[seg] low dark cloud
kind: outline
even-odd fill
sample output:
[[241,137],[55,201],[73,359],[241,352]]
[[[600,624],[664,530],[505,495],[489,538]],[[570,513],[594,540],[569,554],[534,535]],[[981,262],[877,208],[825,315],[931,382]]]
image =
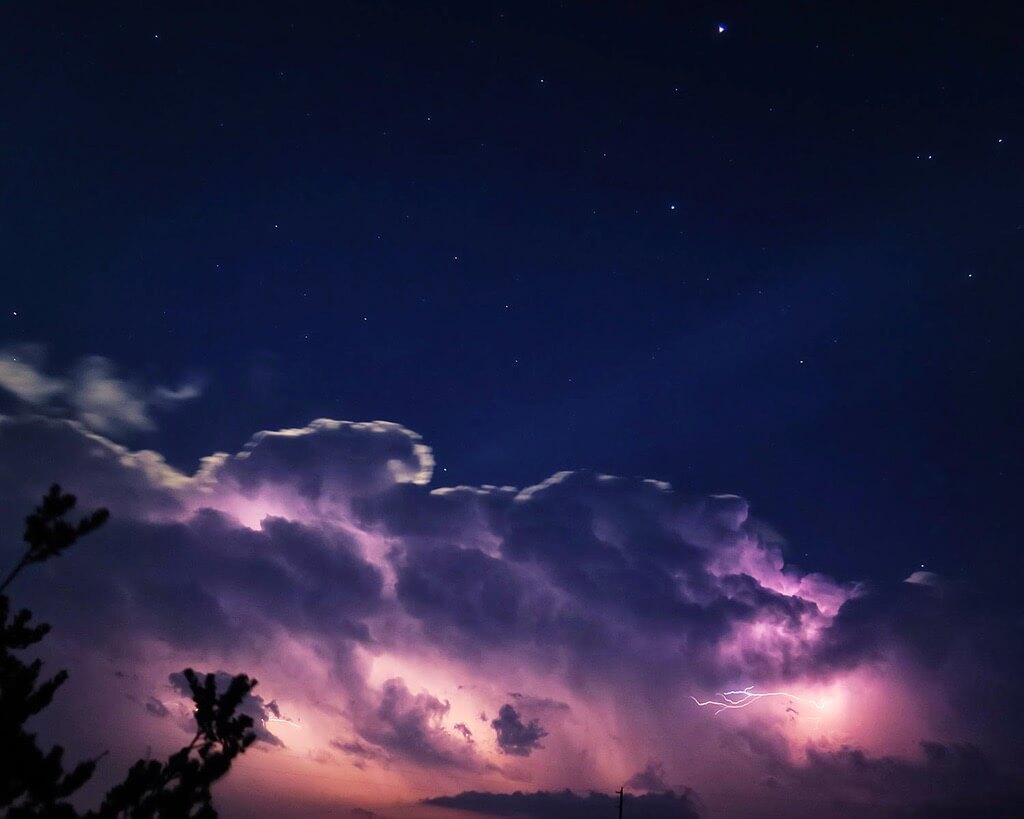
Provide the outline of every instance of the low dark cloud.
[[[468,791],[452,796],[441,796],[424,800],[424,804],[453,809],[471,811],[491,816],[528,817],[532,819],[591,819],[595,817],[616,815],[618,797],[594,792],[582,795],[566,790],[556,792],[540,791],[532,793],[516,792],[510,794]],[[692,793],[677,794],[670,791],[661,794],[625,795],[624,811],[627,815],[656,819],[696,819],[699,815]]]
[[369,762],[378,762],[385,766],[390,762],[389,758],[386,752],[381,748],[371,746],[357,740],[349,741],[344,741],[337,739],[332,739],[329,743],[330,747],[340,751],[352,760],[352,766],[364,770]]
[[889,756],[872,756],[857,748],[845,747],[833,750],[808,749],[806,764],[780,767],[775,774],[785,786],[796,787],[805,793],[820,793],[854,802],[870,800],[891,811],[907,810],[898,803],[937,804],[1000,804],[1022,800],[1024,792],[984,751],[974,745],[921,742],[921,759],[915,760]]
[[854,809],[887,817],[967,817],[1007,817],[1019,815],[1009,807],[1024,805],[1024,791],[1003,760],[997,760],[974,744],[921,741],[917,757],[874,755],[854,746],[833,747],[808,745],[800,762],[794,761],[789,753],[787,740],[780,734],[748,727],[732,734],[735,749],[763,762],[763,769],[769,772],[763,783],[771,789],[800,793],[805,800],[846,806],[836,815],[857,815]]
[[635,790],[662,792],[668,789],[665,780],[665,771],[664,764],[655,760],[650,760],[642,771],[636,773],[626,781],[625,787]]
[[500,708],[498,718],[491,722],[491,727],[495,730],[498,747],[502,753],[517,756],[529,756],[531,752],[544,747],[540,742],[547,734],[536,718],[524,723],[515,708],[510,704],[505,704]]
[[976,800],[944,797],[939,801],[924,802],[909,808],[898,808],[890,810],[886,813],[886,819],[1016,819],[1024,815],[1024,793],[1018,791],[980,798]]
[[541,697],[520,693],[522,692],[508,692],[508,694],[515,702],[519,707],[533,711],[566,712],[570,710],[570,704],[547,697]]

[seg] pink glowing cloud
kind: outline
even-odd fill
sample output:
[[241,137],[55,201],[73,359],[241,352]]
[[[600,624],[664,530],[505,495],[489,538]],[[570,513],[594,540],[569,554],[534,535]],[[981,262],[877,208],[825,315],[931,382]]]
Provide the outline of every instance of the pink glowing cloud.
[[[1013,744],[1011,721],[988,710],[980,689],[1013,701],[1020,685],[999,664],[1021,650],[975,605],[933,582],[906,582],[878,591],[791,568],[742,498],[682,495],[663,482],[566,471],[531,487],[431,487],[433,455],[418,435],[394,423],[321,420],[301,428],[259,433],[237,454],[211,454],[193,474],[175,470],[155,451],[131,451],[74,422],[23,416],[0,419],[0,523],[9,533],[42,489],[57,479],[89,505],[109,505],[113,521],[89,543],[17,591],[22,601],[54,624],[52,662],[68,664],[80,682],[40,728],[81,754],[122,747],[126,758],[175,743],[181,716],[169,675],[185,666],[247,672],[261,680],[254,708],[264,739],[227,782],[224,799],[242,815],[274,814],[255,786],[324,812],[343,804],[394,815],[435,816],[441,804],[422,801],[445,794],[614,790],[626,780],[695,787],[710,816],[736,799],[778,804],[778,815],[799,815],[781,786],[798,782],[815,796],[813,815],[829,815],[830,794],[806,784],[812,771],[832,778],[832,790],[868,801],[890,799],[894,786],[907,805],[932,797],[925,772],[972,765],[971,747],[987,759]],[[498,805],[499,800],[453,797],[449,807]],[[90,692],[111,689],[124,695],[92,704]],[[637,774],[645,760],[656,760],[657,777]],[[1002,781],[991,764],[984,775],[992,789]],[[981,797],[961,782],[962,798]]]

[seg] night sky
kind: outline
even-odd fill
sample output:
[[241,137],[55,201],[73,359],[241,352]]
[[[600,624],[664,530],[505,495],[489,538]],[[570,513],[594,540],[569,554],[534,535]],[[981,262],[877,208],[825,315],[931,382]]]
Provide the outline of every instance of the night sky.
[[[937,804],[997,817],[1015,770],[1000,767],[1020,720],[963,704],[1012,699],[1021,692],[1020,524],[1024,206],[1024,11],[1009,4],[335,2],[266,5],[17,3],[0,11],[0,467],[5,533],[53,479],[114,517],[86,557],[51,566],[21,592],[56,629],[117,586],[124,597],[72,629],[51,659],[130,689],[113,694],[140,746],[179,736],[143,705],[169,699],[181,661],[259,676],[263,695],[329,731],[277,738],[237,765],[267,776],[288,753],[294,765],[259,812],[226,783],[223,815],[284,815],[297,784],[313,782],[324,817],[358,808],[393,817],[496,816],[510,791],[648,792],[650,815],[769,816],[926,815]],[[776,699],[715,716],[686,698],[746,686],[868,702],[878,716],[793,731]],[[511,807],[534,817],[599,815],[603,804],[553,805],[541,797]],[[473,691],[474,741],[457,748],[460,690]],[[637,677],[594,668],[626,639]],[[208,575],[194,570],[211,541],[230,545]],[[93,723],[72,730],[71,750],[92,754]],[[878,777],[851,782],[855,753],[878,765]],[[304,667],[302,675],[260,665],[274,651]],[[696,792],[665,808],[657,793],[686,786]],[[128,622],[137,648],[106,645]],[[881,703],[907,718],[886,735]],[[278,593],[266,575],[278,571],[295,587]],[[660,724],[657,742],[626,727]],[[390,425],[306,425],[321,418]],[[68,571],[93,578],[69,592]],[[188,617],[169,608],[196,596]],[[677,712],[678,737],[661,720]]]

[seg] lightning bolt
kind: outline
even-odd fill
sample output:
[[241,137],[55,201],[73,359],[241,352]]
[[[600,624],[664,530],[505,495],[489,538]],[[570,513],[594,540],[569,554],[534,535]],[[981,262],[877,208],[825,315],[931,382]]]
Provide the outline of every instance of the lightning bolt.
[[716,716],[725,710],[732,710],[745,708],[758,700],[771,697],[782,697],[801,702],[807,703],[821,711],[824,707],[824,703],[816,701],[787,692],[757,692],[753,690],[755,686],[751,685],[741,690],[721,692],[721,700],[713,699],[702,701],[691,695],[692,700],[700,707],[714,706],[718,708],[715,712]]
[[282,718],[271,717],[263,720],[264,725],[270,722],[275,722],[284,723],[289,725],[295,728],[302,728],[299,724],[290,720]]

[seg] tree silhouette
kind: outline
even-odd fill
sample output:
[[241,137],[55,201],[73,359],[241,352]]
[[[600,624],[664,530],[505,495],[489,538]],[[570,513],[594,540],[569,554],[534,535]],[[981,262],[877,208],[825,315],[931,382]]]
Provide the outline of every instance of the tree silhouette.
[[25,553],[0,585],[0,807],[8,819],[212,819],[217,816],[210,790],[214,782],[227,773],[233,760],[255,740],[250,716],[234,713],[257,683],[243,674],[233,678],[224,693],[217,692],[215,675],[207,674],[203,680],[191,669],[183,670],[195,704],[196,732],[191,742],[164,761],[140,760],[131,767],[124,782],[110,789],[99,808],[82,814],[67,800],[94,774],[98,759],[82,761],[69,772],[64,771],[64,749],[58,745],[44,753],[35,736],[25,730],[25,722],[50,704],[58,688],[68,679],[63,669],[52,678],[39,682],[43,663],[38,659],[26,664],[12,652],[21,651],[41,641],[51,628],[46,624],[31,625],[31,612],[23,609],[12,616],[8,597],[3,592],[26,567],[58,555],[107,522],[108,512],[101,508],[72,525],[66,518],[76,504],[76,498],[54,485],[25,523]]

